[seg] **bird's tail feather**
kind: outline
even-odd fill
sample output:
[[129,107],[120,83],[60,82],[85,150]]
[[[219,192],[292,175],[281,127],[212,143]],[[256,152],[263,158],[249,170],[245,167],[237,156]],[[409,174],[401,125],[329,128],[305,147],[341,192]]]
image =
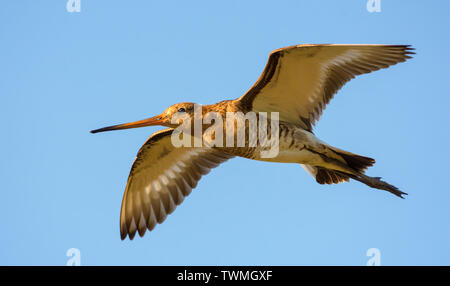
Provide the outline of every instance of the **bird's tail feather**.
[[[310,175],[314,177],[319,184],[336,184],[342,182],[348,182],[350,177],[347,173],[341,172],[328,168],[303,164],[302,165],[304,168]],[[366,169],[374,164],[375,160],[371,158],[359,155],[352,153],[330,146],[327,147],[331,150],[345,161],[346,167],[355,172],[351,172],[357,174],[361,173],[363,174]]]
[[317,168],[316,181],[320,184],[337,184],[341,182],[348,182],[349,180],[349,176],[343,173],[342,173],[329,169],[319,167]]
[[339,149],[335,147],[331,147],[330,150],[331,150],[335,153],[343,158],[349,167],[353,169],[359,173],[364,173],[367,168],[373,166],[374,162],[375,164],[375,159],[372,158],[359,155],[346,151]]

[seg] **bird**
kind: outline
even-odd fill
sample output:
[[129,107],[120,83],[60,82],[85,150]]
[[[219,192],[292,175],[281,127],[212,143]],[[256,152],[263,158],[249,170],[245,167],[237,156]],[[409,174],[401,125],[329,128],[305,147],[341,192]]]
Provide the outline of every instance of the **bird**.
[[[137,233],[142,237],[147,231],[152,231],[157,224],[161,224],[190,193],[196,186],[200,178],[224,162],[235,157],[241,157],[262,161],[299,164],[320,184],[337,184],[352,179],[363,183],[372,188],[387,191],[401,198],[408,194],[378,177],[370,177],[364,172],[375,163],[374,159],[346,151],[325,143],[315,136],[313,128],[327,105],[334,96],[345,84],[356,76],[385,68],[410,59],[415,52],[411,45],[347,44],[302,44],[277,49],[271,52],[264,70],[252,87],[239,98],[232,100],[225,100],[215,104],[201,106],[200,117],[212,112],[223,116],[234,112],[266,114],[277,114],[278,118],[266,116],[270,122],[277,122],[278,138],[278,154],[273,157],[263,157],[259,146],[249,146],[249,123],[244,124],[245,134],[244,146],[174,146],[172,139],[178,128],[190,119],[195,117],[196,104],[191,102],[178,103],[170,106],[161,114],[148,119],[91,130],[91,133],[159,125],[168,128],[152,134],[138,152],[130,171],[126,185],[120,212],[120,235],[122,240],[128,236],[131,241]],[[185,115],[184,120],[171,120],[175,114]],[[210,125],[201,123],[202,131]]]

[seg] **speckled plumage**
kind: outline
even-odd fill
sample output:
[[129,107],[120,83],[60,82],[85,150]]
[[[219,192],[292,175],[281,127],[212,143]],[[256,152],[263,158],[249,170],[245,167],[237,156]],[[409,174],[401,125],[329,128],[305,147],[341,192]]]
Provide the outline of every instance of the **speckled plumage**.
[[[267,64],[259,79],[242,97],[202,107],[202,118],[213,111],[225,118],[228,112],[256,113],[260,120],[260,112],[276,112],[279,117],[277,133],[279,143],[277,156],[271,157],[263,157],[261,152],[266,148],[259,145],[251,146],[250,127],[245,120],[245,144],[241,147],[229,147],[224,139],[222,146],[208,147],[175,147],[170,138],[183,121],[171,121],[173,115],[180,112],[192,118],[194,115],[195,103],[179,103],[171,106],[158,116],[144,120],[102,128],[91,132],[98,132],[155,125],[162,125],[170,128],[154,133],[139,151],[131,169],[122,203],[120,222],[121,239],[125,239],[128,235],[132,240],[137,232],[142,237],[146,230],[151,230],[159,223],[163,222],[195,187],[202,176],[225,161],[237,156],[264,161],[301,164],[320,184],[333,184],[347,181],[351,178],[372,187],[390,192],[400,197],[405,194],[393,186],[375,177],[365,176],[364,171],[375,163],[374,159],[354,154],[332,146],[318,139],[312,132],[313,126],[326,106],[340,88],[355,76],[391,66],[397,63],[406,61],[413,53],[411,47],[404,45],[299,45],[276,50],[271,53]],[[267,134],[272,134],[271,124],[267,123]],[[203,124],[203,132],[213,125]],[[227,124],[223,124],[223,130],[226,135]],[[218,138],[214,136],[209,137],[210,142]]]

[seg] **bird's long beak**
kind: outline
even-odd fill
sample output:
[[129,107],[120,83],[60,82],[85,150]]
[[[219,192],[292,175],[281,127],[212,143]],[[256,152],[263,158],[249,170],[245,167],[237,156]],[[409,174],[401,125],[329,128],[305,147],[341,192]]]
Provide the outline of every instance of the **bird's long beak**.
[[149,126],[160,125],[165,122],[162,115],[159,115],[154,117],[142,120],[129,123],[122,124],[110,126],[90,131],[92,133],[96,133],[108,131],[127,129],[134,128],[144,127]]

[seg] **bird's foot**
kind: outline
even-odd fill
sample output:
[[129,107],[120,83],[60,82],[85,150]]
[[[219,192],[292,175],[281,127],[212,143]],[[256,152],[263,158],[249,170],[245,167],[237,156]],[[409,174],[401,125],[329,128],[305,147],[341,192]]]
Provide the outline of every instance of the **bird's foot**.
[[381,177],[368,177],[367,175],[367,179],[368,179],[366,184],[373,188],[375,188],[387,191],[399,197],[404,199],[403,195],[409,195],[406,193],[401,191],[396,187],[386,182],[381,180]]

